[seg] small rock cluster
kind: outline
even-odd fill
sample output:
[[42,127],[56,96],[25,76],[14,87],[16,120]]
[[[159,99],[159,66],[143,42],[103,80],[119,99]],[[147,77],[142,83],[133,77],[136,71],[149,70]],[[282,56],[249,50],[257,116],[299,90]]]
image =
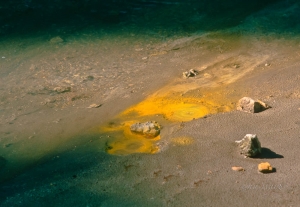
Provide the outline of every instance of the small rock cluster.
[[190,70],[185,72],[183,72],[183,77],[185,78],[194,77],[199,74],[199,72],[193,69]]
[[153,121],[148,121],[150,122],[140,123],[136,123],[130,126],[130,130],[135,133],[141,134],[147,137],[152,138],[153,138],[159,135],[160,133],[160,126],[157,122]]
[[[257,135],[253,134],[246,134],[244,138],[241,140],[235,141],[240,149],[240,154],[244,155],[244,157],[257,157],[262,152],[260,140],[259,142]],[[263,111],[271,107],[265,103],[259,100],[256,100],[256,101],[251,98],[247,97],[242,97],[238,102],[237,106],[237,110],[249,113],[258,113]],[[258,166],[258,171],[262,173],[270,173],[274,170],[270,164],[270,163],[266,162],[264,163],[260,163]],[[243,171],[245,170],[241,167],[232,167],[232,170],[237,171]]]
[[[235,141],[238,145],[240,149],[240,154],[242,154],[246,157],[255,157],[261,154],[261,146],[260,142],[255,134],[248,134],[241,140]],[[273,172],[273,169],[270,163],[266,162],[264,163],[260,163],[258,166],[258,171],[262,173],[269,173]],[[244,168],[240,167],[232,167],[232,170],[237,171],[245,171]]]

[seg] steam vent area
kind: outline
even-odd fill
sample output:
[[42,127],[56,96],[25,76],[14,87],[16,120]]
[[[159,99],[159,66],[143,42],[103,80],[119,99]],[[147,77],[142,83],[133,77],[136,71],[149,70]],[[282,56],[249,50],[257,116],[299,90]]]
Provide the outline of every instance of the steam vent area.
[[266,207],[299,206],[300,190],[300,165],[298,152],[300,144],[300,2],[295,0],[165,0],[8,0],[0,2],[0,207],[175,207],[262,206]]

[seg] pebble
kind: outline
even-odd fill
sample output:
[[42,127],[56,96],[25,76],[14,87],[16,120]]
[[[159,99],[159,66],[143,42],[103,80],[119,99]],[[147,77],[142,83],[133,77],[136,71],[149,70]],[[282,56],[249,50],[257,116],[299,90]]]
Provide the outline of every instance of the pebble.
[[56,87],[52,90],[58,93],[62,93],[69,92],[71,91],[71,87]]
[[272,165],[271,167],[270,163],[266,162],[264,163],[260,163],[258,166],[258,171],[264,173],[271,173],[273,170]]
[[244,171],[246,170],[242,167],[233,166],[232,169],[232,170],[237,171]]
[[102,106],[102,104],[92,104],[88,107],[86,108],[98,108]]

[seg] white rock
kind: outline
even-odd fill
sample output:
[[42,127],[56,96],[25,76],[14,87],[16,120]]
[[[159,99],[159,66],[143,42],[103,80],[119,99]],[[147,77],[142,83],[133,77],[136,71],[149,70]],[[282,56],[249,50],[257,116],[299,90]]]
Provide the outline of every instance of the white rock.
[[258,139],[256,135],[254,134],[246,134],[244,138],[241,140],[235,141],[238,145],[240,148],[240,154],[242,154],[246,157],[254,157],[260,154],[261,152],[261,144]]
[[239,100],[237,106],[237,110],[250,113],[257,113],[265,110],[271,107],[267,105],[267,104],[259,100],[256,101],[251,98],[247,97],[243,97],[243,98]]
[[148,121],[150,122],[140,123],[136,123],[130,126],[130,129],[132,132],[141,134],[147,137],[155,137],[159,135],[160,133],[160,126],[157,122],[153,121]]

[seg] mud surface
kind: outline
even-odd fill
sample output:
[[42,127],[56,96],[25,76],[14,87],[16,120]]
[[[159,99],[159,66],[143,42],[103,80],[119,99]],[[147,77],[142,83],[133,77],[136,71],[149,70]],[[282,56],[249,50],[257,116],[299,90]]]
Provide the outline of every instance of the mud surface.
[[[56,8],[43,2],[38,6],[35,1],[24,1],[25,6],[14,7],[11,3],[0,5],[3,15],[0,20],[7,23],[1,27],[0,62],[0,206],[221,206],[297,206],[300,190],[298,174],[299,168],[297,153],[299,147],[300,77],[299,24],[292,19],[297,18],[299,5],[293,1],[267,1],[263,4],[248,5],[251,12],[247,13],[242,5],[232,13],[225,12],[233,5],[220,4],[216,11],[224,11],[219,17],[208,3],[205,11],[200,9],[202,5],[191,1],[187,4],[173,1],[159,2],[130,1],[101,7],[105,12],[92,8],[99,3],[82,3],[84,10],[76,10],[77,3],[72,6],[61,4],[58,14],[66,12],[65,8],[72,8],[76,18],[71,20],[67,18],[60,22],[49,17]],[[239,140],[249,133],[257,135],[262,145],[261,157],[244,159],[240,154],[234,140]],[[264,101],[273,108],[257,114],[248,114],[236,110],[236,101],[245,96]],[[156,121],[162,126],[160,135],[151,139],[130,132],[130,124],[147,121]],[[27,11],[34,17],[40,17],[43,10],[46,27],[33,27],[41,30],[31,30],[22,26],[28,19],[17,20],[17,14],[24,17]],[[268,161],[277,171],[269,174],[258,174],[257,164]],[[182,73],[191,69],[198,71],[197,76],[184,79]],[[246,171],[237,172],[230,170],[234,166],[242,166]],[[182,8],[189,8],[192,12],[185,16]]]

